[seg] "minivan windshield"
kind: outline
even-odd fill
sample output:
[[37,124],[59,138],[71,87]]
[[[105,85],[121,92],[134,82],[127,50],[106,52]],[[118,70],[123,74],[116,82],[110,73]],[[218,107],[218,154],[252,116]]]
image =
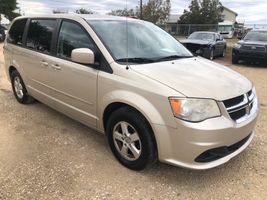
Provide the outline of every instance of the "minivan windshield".
[[267,31],[251,31],[253,32],[248,32],[246,36],[245,35],[244,40],[256,41],[260,41],[267,42]]
[[212,33],[211,33],[195,32],[191,34],[188,38],[189,39],[198,40],[213,41],[215,40],[215,35]]
[[143,21],[131,20],[127,20],[127,22],[122,20],[90,20],[88,22],[102,41],[113,57],[117,62],[124,63],[128,62],[131,63],[148,63],[157,62],[182,58],[192,57],[192,55],[184,46],[171,36],[160,28],[156,26],[151,23]]

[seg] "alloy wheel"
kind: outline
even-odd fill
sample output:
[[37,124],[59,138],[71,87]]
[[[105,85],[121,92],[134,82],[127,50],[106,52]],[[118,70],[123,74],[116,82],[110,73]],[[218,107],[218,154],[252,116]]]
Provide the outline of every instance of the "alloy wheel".
[[113,141],[117,150],[121,156],[130,161],[134,161],[138,159],[140,156],[142,152],[142,146],[140,138],[138,133],[134,127],[128,123],[123,121],[119,121],[115,126],[113,130]]

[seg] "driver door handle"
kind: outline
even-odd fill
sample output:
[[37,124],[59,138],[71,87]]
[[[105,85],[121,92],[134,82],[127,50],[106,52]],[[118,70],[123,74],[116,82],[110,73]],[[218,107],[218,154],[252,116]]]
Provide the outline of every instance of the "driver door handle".
[[51,67],[55,70],[61,70],[61,67],[57,64],[52,64]]

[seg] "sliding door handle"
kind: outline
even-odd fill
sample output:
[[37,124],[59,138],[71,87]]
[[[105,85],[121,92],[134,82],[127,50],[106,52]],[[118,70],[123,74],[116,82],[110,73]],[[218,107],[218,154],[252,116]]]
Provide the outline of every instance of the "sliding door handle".
[[48,66],[48,63],[45,61],[41,61],[41,64],[46,67]]

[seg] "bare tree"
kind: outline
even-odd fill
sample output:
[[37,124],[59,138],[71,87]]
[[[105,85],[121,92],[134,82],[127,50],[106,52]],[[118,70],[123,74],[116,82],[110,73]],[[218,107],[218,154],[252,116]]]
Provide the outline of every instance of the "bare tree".
[[55,14],[64,14],[68,13],[68,10],[64,10],[56,9],[52,11],[54,15]]

